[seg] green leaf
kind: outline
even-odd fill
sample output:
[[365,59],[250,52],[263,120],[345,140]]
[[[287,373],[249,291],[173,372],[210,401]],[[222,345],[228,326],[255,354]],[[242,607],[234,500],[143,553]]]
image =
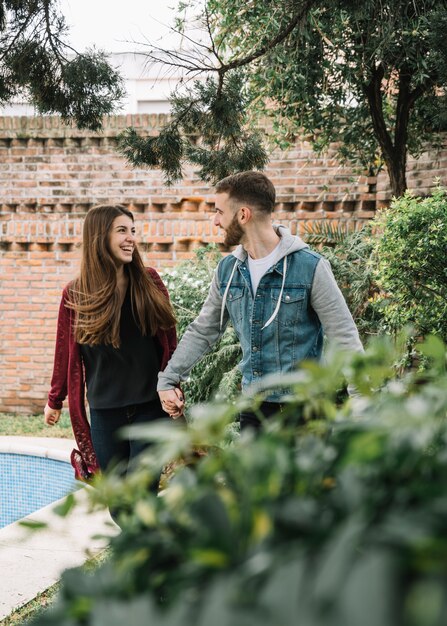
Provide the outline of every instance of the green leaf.
[[58,516],[65,517],[71,512],[75,505],[75,497],[73,493],[70,493],[62,502],[53,508],[53,510]]
[[44,522],[37,521],[29,519],[20,520],[19,525],[29,529],[32,530],[38,530],[43,529],[48,527],[48,524]]
[[445,366],[446,356],[446,347],[442,340],[438,337],[431,335],[425,339],[423,343],[417,345],[417,350],[424,355],[433,359],[437,366]]

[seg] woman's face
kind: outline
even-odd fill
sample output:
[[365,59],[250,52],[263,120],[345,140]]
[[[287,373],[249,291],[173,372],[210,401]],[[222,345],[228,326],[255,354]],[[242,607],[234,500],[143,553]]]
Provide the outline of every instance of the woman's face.
[[114,219],[108,236],[108,240],[110,252],[118,265],[123,265],[131,262],[133,253],[135,246],[135,228],[133,220],[125,215],[120,215]]

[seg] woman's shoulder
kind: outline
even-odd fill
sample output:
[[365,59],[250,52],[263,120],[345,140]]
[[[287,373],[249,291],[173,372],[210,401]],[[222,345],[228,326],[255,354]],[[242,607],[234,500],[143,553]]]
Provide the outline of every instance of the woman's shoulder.
[[159,277],[159,275],[157,271],[152,267],[148,266],[146,266],[145,269],[147,273],[155,277]]
[[145,267],[146,271],[153,281],[154,283],[162,292],[167,293],[167,289],[162,279],[159,274],[154,268],[150,267]]
[[156,270],[152,267],[145,267],[145,269],[148,275],[153,279],[155,283],[163,285],[164,284],[162,279],[160,275],[157,270]]
[[77,283],[77,279],[73,279],[67,283],[64,287],[62,293],[62,294],[65,299],[69,299],[73,292],[76,288]]

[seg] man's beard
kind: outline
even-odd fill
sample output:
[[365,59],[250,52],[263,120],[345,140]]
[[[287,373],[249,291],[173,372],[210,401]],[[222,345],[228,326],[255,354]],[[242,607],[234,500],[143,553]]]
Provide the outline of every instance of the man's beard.
[[233,218],[225,232],[224,245],[229,247],[237,245],[241,242],[244,232],[238,221],[236,213]]

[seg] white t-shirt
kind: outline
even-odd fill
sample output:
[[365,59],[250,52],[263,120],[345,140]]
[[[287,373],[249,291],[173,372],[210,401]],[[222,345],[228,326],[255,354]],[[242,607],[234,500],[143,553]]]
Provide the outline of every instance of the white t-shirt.
[[260,259],[252,259],[248,254],[248,266],[250,274],[253,293],[255,296],[260,281],[262,277],[279,259],[279,249],[280,241],[278,244],[270,254]]

